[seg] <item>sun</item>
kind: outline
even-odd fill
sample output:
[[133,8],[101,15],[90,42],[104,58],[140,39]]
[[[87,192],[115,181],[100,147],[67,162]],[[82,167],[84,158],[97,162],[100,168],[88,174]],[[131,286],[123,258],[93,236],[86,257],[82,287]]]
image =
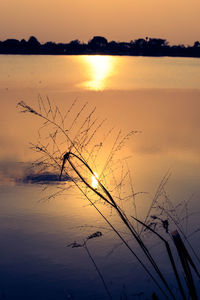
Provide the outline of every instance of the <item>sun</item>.
[[98,185],[98,176],[96,172],[94,172],[94,176],[93,174],[91,179],[92,181],[92,187],[95,189],[97,189]]

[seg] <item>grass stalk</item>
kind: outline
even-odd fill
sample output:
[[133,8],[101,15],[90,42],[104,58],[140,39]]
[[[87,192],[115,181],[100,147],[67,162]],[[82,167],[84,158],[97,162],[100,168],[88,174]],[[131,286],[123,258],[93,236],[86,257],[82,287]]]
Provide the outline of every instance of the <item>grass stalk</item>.
[[106,283],[102,274],[101,274],[100,270],[97,265],[91,254],[89,250],[86,241],[84,244],[84,248],[86,251],[88,255],[96,270],[103,284],[105,290],[109,299],[112,300],[112,297]]
[[[189,264],[189,262],[192,266],[196,266],[193,263],[181,238],[177,230],[175,230],[175,231],[171,233],[174,243],[178,252],[185,275],[185,279],[189,290],[190,295],[192,300],[198,300],[198,298],[194,282],[191,270]],[[197,275],[199,275],[198,272],[195,267],[194,270],[197,271]]]
[[163,283],[173,299],[175,300],[176,299],[168,284],[159,268],[150,253],[148,249],[143,242],[140,237],[134,229],[125,214],[125,213],[121,211],[121,210],[114,200],[111,195],[98,178],[96,178],[100,187],[106,195],[108,197],[106,197],[101,193],[91,186],[83,177],[72,162],[70,158],[73,157],[77,158],[80,162],[84,164],[87,169],[89,170],[92,175],[96,177],[95,174],[87,163],[82,158],[75,154],[71,152],[66,152],[66,153],[63,158],[63,162],[60,176],[61,178],[62,174],[65,164],[66,160],[68,161],[72,168],[76,173],[85,185],[95,193],[108,204],[112,206],[115,209],[122,221],[129,230],[138,243],[140,247],[151,264]]
[[183,300],[187,300],[187,299],[184,292],[179,275],[176,267],[174,259],[172,253],[171,249],[168,242],[159,234],[149,226],[144,223],[136,218],[134,217],[133,217],[136,221],[152,232],[164,242],[166,248],[170,261],[171,264],[178,284],[181,295]]

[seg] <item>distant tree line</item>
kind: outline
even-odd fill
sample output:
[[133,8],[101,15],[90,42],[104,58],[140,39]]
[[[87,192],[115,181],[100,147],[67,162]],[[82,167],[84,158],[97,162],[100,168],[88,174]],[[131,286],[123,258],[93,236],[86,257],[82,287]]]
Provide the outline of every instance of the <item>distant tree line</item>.
[[42,44],[32,35],[27,42],[24,38],[20,41],[16,39],[8,39],[4,41],[0,41],[0,54],[32,54],[55,55],[77,55],[92,54],[115,55],[145,56],[171,56],[194,57],[200,57],[200,42],[196,41],[192,46],[176,45],[170,46],[167,40],[158,38],[142,38],[125,42],[108,41],[105,37],[99,36],[95,36],[87,43],[83,43],[78,40],[74,40],[68,43],[63,43],[47,42]]

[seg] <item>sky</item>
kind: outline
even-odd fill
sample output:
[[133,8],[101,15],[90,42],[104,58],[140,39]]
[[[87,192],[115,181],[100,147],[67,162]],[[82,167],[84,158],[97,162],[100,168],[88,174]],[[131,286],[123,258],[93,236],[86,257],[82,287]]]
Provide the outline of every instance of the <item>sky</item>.
[[8,38],[27,39],[33,34],[42,43],[47,41],[64,42],[68,42],[75,39],[86,42],[96,35],[100,35],[106,37],[109,41],[113,40],[118,41],[128,41],[140,38],[150,37],[167,39],[172,44],[179,44],[192,45],[196,40],[200,40],[200,28],[199,24],[200,0],[113,0],[13,0],[0,0],[0,40],[4,40]]

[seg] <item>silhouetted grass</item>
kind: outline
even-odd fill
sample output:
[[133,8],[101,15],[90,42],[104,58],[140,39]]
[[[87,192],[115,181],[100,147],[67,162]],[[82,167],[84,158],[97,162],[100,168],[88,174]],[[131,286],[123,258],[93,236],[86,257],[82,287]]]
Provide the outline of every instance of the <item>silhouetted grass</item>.
[[[60,173],[60,178],[64,175],[70,178],[74,184],[109,226],[114,233],[118,236],[122,243],[131,253],[151,279],[162,294],[162,299],[177,299],[165,277],[165,275],[153,257],[143,238],[144,228],[147,229],[157,236],[164,244],[173,270],[182,299],[188,299],[188,292],[184,291],[179,273],[168,241],[156,230],[158,222],[161,222],[165,231],[169,236],[169,221],[170,219],[189,244],[192,249],[194,254],[198,257],[195,251],[184,234],[174,208],[165,191],[165,186],[169,178],[169,173],[166,174],[161,181],[145,218],[143,222],[139,220],[137,212],[137,206],[135,200],[137,193],[134,192],[132,180],[127,164],[118,153],[130,137],[139,132],[137,130],[124,135],[119,131],[113,140],[113,144],[108,154],[103,166],[99,169],[101,161],[101,155],[104,151],[105,141],[112,136],[114,130],[107,131],[100,140],[97,138],[99,131],[104,132],[104,127],[106,120],[99,120],[95,116],[95,108],[91,109],[88,114],[87,102],[76,111],[77,104],[76,100],[72,103],[66,113],[62,114],[58,107],[52,105],[48,98],[44,102],[40,97],[38,100],[38,109],[34,109],[22,101],[17,104],[22,112],[28,112],[42,119],[43,123],[38,132],[38,140],[37,144],[32,144],[31,148],[41,155],[35,162],[34,166],[39,171],[49,170]],[[103,203],[117,214],[122,223],[127,229],[131,236],[137,243],[141,252],[147,260],[141,259],[134,249],[120,231],[112,224],[110,220],[97,205]],[[178,248],[175,241],[175,243],[183,268],[191,299],[196,300],[196,295],[194,281],[190,274],[190,270],[188,266],[188,261],[194,265],[190,256],[189,257]],[[87,246],[88,237],[83,244],[74,244],[74,247],[83,247],[86,251],[89,257],[96,269],[101,279],[108,296],[111,300],[111,296],[102,275],[93,258]],[[120,204],[122,204],[124,199],[131,199],[132,197],[135,216],[133,216],[134,224]],[[107,186],[107,177],[112,177],[115,187],[109,189]],[[58,190],[54,195],[48,197],[55,197],[59,193],[65,192],[68,188],[66,185]],[[95,177],[98,183],[98,187],[93,187],[90,182],[91,176]],[[120,166],[121,175],[118,181],[116,178],[114,169],[119,169]],[[127,185],[123,183],[128,181],[131,193],[127,193]],[[149,262],[152,269],[146,266],[146,260]],[[164,203],[160,203],[160,197],[164,197]],[[157,295],[153,294],[151,299],[157,299]],[[99,177],[96,176],[96,171],[99,171]],[[70,120],[70,115],[74,116]],[[157,212],[153,216],[152,212]],[[140,228],[138,224],[142,225]]]

